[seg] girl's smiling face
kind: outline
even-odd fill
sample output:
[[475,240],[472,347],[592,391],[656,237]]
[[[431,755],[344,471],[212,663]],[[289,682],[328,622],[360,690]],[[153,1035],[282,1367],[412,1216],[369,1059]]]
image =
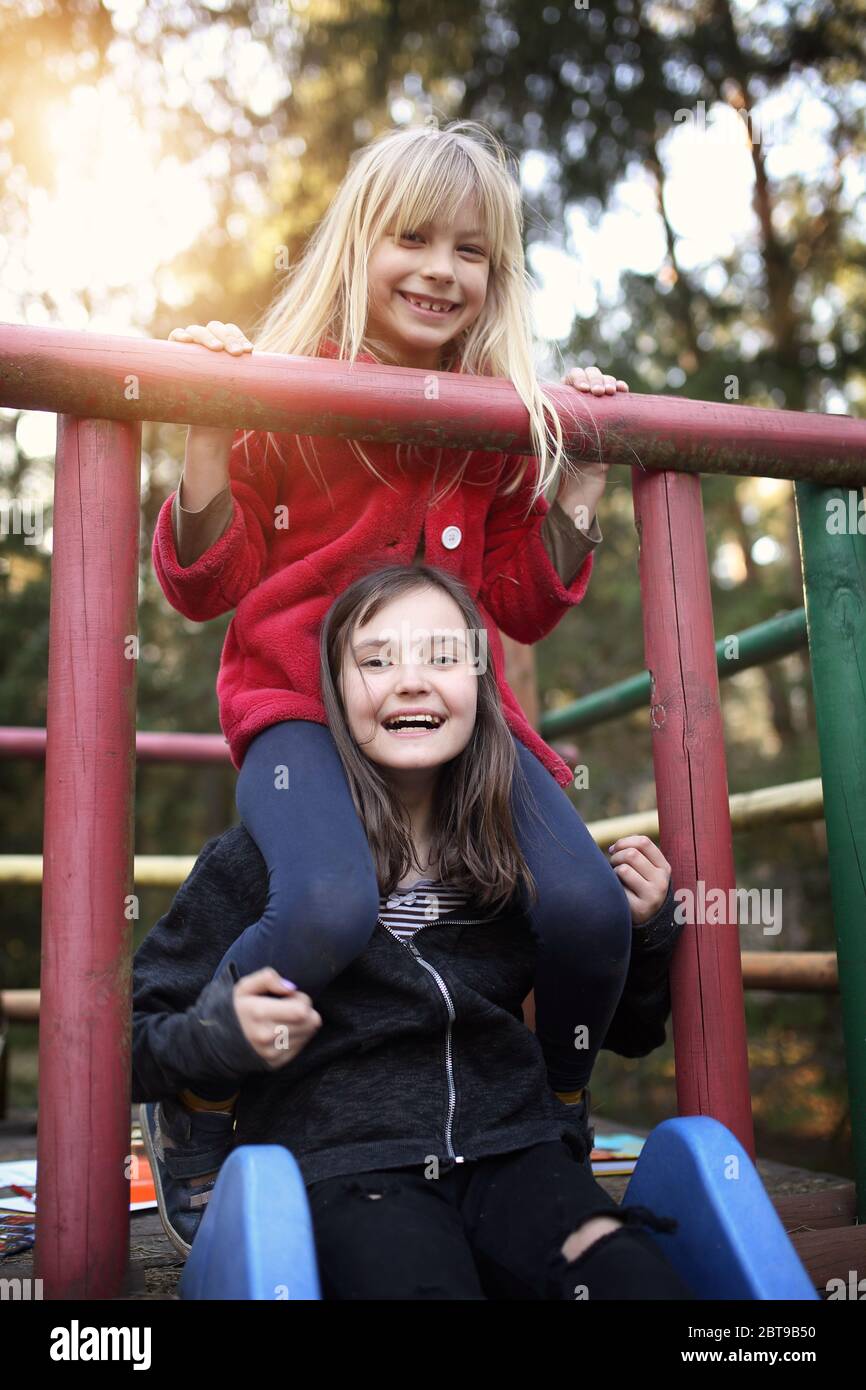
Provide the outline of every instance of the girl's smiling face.
[[[432,779],[428,775],[460,754],[471,739],[476,719],[478,670],[476,655],[476,635],[466,628],[462,612],[446,592],[428,585],[406,593],[385,604],[371,621],[356,625],[345,655],[339,684],[349,729],[364,756],[388,772],[389,780],[411,787]],[[414,722],[403,728],[389,728],[397,714],[423,711],[433,717],[426,723]]]
[[[394,227],[389,225],[372,250],[368,264],[368,299],[367,335],[382,341],[390,348],[398,365],[437,370],[441,348],[476,320],[485,303],[489,275],[490,247],[475,203],[468,195],[460,205],[453,227],[437,222],[406,229],[397,243],[393,238]],[[411,300],[438,301],[451,306],[443,312],[416,307]]]

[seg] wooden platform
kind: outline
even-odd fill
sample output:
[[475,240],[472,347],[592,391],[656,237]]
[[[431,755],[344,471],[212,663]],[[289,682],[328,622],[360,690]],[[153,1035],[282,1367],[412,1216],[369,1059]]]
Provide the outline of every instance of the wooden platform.
[[[855,1226],[855,1193],[853,1181],[842,1176],[803,1169],[758,1158],[757,1167],[766,1188],[820,1296],[826,1297],[827,1280],[837,1277],[847,1281],[850,1270],[866,1270],[866,1225]],[[126,1300],[176,1300],[176,1288],[184,1263],[165,1235],[156,1209],[130,1215],[130,1262]],[[0,1121],[0,1160],[36,1157],[36,1112],[11,1110],[8,1119]],[[33,1248],[0,1262],[3,1277],[33,1278]],[[597,1136],[626,1130],[645,1137],[649,1131],[628,1123],[605,1120],[592,1116]],[[629,1177],[599,1177],[600,1184],[618,1202],[622,1201]],[[136,1106],[131,1119],[138,1121]]]

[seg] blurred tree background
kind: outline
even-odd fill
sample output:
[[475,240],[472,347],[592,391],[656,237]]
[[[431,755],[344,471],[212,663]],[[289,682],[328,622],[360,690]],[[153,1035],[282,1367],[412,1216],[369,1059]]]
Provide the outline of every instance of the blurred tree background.
[[[275,295],[286,256],[293,260],[330,200],[353,150],[387,127],[470,116],[493,127],[520,158],[542,375],[556,381],[569,365],[595,363],[641,392],[804,410],[861,414],[864,400],[864,3],[821,0],[622,0],[601,4],[387,0],[297,0],[279,4],[158,0],[32,0],[25,8],[0,0],[0,319],[162,338],[175,326],[217,318],[249,328]],[[751,992],[747,1004],[756,1130],[761,1155],[844,1173],[853,1172],[838,998]],[[0,411],[0,498],[43,497],[48,520],[42,545],[5,531],[0,556],[0,725],[45,726],[54,417]],[[215,681],[228,618],[197,626],[169,608],[151,570],[150,545],[159,509],[178,484],[186,432],[171,425],[143,425],[139,729],[218,731]],[[587,597],[535,651],[541,708],[553,708],[644,668],[637,557],[628,472],[615,467],[599,514],[604,537]],[[703,492],[717,637],[803,605],[791,483],[770,480],[704,477]],[[731,792],[795,781],[820,774],[807,651],[722,682]],[[741,928],[744,948],[830,950],[834,944],[823,822],[767,828],[734,837],[739,885],[783,890],[784,931],[768,941],[757,925]],[[236,820],[233,768],[138,767],[136,852],[191,854]],[[587,822],[655,805],[648,715],[641,711],[581,735],[571,751],[589,768],[589,787],[571,794]],[[603,1052],[591,1088],[597,1113],[649,1126],[675,1111],[672,1043],[635,1062]],[[40,897],[34,888],[1,886],[3,987],[35,987],[39,980]],[[40,763],[3,762],[0,795],[3,853],[38,853],[42,843],[43,771]],[[16,1028],[12,1104],[35,1105],[35,1032]],[[170,904],[172,890],[143,889],[135,944]]]

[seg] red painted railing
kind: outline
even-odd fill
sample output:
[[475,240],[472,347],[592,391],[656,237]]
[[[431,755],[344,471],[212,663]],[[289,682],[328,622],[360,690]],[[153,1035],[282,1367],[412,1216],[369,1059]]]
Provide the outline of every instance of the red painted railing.
[[[49,1298],[109,1297],[121,1291],[128,1250],[131,934],[125,907],[132,889],[132,804],[135,721],[135,665],[128,640],[136,634],[139,525],[139,420],[174,421],[529,452],[528,416],[509,382],[378,366],[258,354],[237,359],[178,344],[0,324],[0,406],[58,412],[52,575],[46,785],[36,1268]],[[699,477],[703,472],[795,478],[851,487],[866,484],[866,421],[655,397],[617,396],[590,402],[596,448],[608,462],[633,466],[647,665],[653,677],[652,715],[661,843],[679,887],[735,887],[709,582]],[[688,927],[675,954],[671,984],[680,1113],[709,1113],[728,1125],[753,1155],[740,954],[736,928]],[[576,420],[590,421],[590,405],[569,388],[551,387],[566,437],[578,442]]]

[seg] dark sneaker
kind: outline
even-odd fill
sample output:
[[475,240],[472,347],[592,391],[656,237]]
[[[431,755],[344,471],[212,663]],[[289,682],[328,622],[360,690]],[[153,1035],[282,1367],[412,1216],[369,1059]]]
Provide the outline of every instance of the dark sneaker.
[[142,1103],[139,1109],[142,1137],[151,1167],[159,1212],[167,1237],[181,1254],[188,1255],[222,1163],[234,1146],[234,1114],[226,1111],[189,1111],[174,1098],[162,1101]]

